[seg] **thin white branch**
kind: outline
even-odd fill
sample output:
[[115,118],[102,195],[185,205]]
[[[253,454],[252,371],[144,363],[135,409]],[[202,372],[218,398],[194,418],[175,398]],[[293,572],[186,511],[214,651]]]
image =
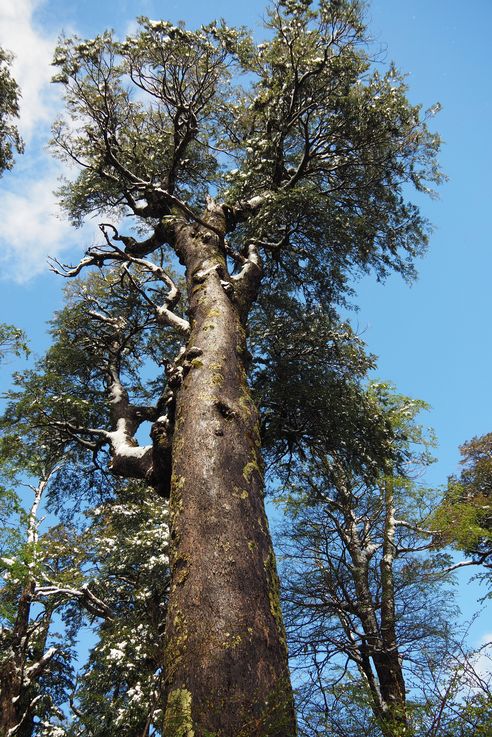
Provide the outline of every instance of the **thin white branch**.
[[394,522],[395,526],[401,526],[409,529],[412,531],[431,536],[438,534],[439,530],[432,530],[426,529],[414,524],[406,522],[408,521],[395,519]]
[[91,613],[108,619],[112,619],[112,613],[110,607],[90,590],[87,585],[83,585],[79,590],[64,586],[60,586],[50,581],[49,585],[41,586],[35,588],[35,596],[40,598],[49,597],[60,595],[79,600]]
[[452,565],[442,569],[434,575],[444,575],[448,573],[452,572],[461,568],[473,565],[479,565],[483,563],[483,559],[477,560],[471,559],[464,561]]
[[156,308],[157,318],[161,324],[166,324],[176,329],[185,336],[190,335],[190,323],[185,319],[180,317],[170,310],[165,306],[159,306]]

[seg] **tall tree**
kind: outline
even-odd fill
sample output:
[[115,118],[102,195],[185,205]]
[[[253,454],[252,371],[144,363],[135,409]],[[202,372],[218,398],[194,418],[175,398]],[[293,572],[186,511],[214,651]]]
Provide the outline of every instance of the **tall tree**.
[[19,116],[19,98],[20,94],[18,86],[10,72],[12,57],[8,52],[0,47],[0,176],[4,171],[12,168],[13,162],[14,151],[21,153],[23,150],[23,143],[14,121]]
[[[68,119],[55,125],[54,142],[60,155],[80,168],[78,176],[61,189],[62,202],[76,224],[88,215],[101,214],[114,222],[102,225],[103,246],[91,248],[76,268],[57,266],[67,276],[76,276],[83,267],[107,265],[122,269],[120,278],[148,311],[148,321],[185,345],[167,364],[167,380],[153,409],[131,400],[123,375],[128,327],[101,310],[97,318],[115,337],[107,353],[103,381],[111,397],[110,428],[89,427],[67,419],[58,427],[95,449],[108,446],[113,473],[145,479],[170,499],[172,577],[166,631],[166,736],[228,735],[285,737],[296,733],[275,564],[264,508],[258,413],[247,382],[250,359],[245,339],[252,309],[267,313],[269,301],[258,299],[260,294],[326,312],[345,295],[350,274],[373,268],[380,277],[392,269],[411,276],[413,259],[426,243],[426,222],[401,193],[408,182],[422,190],[440,178],[434,161],[439,139],[429,133],[417,107],[408,104],[404,82],[393,67],[384,76],[372,71],[365,51],[361,6],[356,0],[326,1],[289,0],[271,5],[267,23],[269,41],[256,46],[250,35],[215,22],[194,31],[163,21],[140,20],[139,32],[119,43],[109,32],[89,41],[65,40],[56,52],[57,81],[65,86]],[[151,446],[141,446],[135,433],[145,420],[152,423]],[[182,294],[167,265],[169,259],[184,278]],[[286,326],[293,311],[280,310]],[[133,236],[120,233],[133,227]]]
[[307,734],[318,734],[315,728],[333,730],[338,734],[371,734],[398,737],[419,733],[418,693],[429,674],[429,662],[443,661],[452,640],[448,623],[452,611],[445,601],[450,597],[434,574],[440,574],[448,559],[435,549],[434,534],[423,526],[429,511],[429,499],[409,480],[410,460],[421,434],[412,421],[423,404],[392,395],[381,383],[369,391],[394,429],[392,442],[399,447],[378,475],[361,473],[344,446],[317,453],[295,470],[289,482],[293,490],[287,504],[292,516],[284,539],[284,556],[290,562],[285,591],[289,630],[295,662],[307,675],[301,695],[306,701],[303,724]]

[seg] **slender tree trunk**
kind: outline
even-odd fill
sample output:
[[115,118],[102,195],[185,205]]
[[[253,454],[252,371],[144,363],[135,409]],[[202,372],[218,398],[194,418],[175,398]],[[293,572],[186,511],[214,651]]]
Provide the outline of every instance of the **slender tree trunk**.
[[382,651],[379,666],[379,677],[382,695],[388,706],[390,727],[392,731],[392,737],[401,737],[407,734],[407,728],[405,684],[400,661],[397,643],[393,568],[395,553],[394,537],[395,532],[393,480],[389,478],[385,481],[384,490],[385,512],[383,552],[381,563],[381,625]]
[[408,733],[408,727],[406,715],[406,703],[404,686],[401,669],[398,659],[398,652],[382,652],[374,653],[373,658],[378,679],[381,697],[385,706],[384,712],[380,717],[380,726],[385,737],[405,737]]
[[[384,488],[385,510],[383,552],[381,564],[381,585],[382,589],[380,623],[377,618],[376,607],[369,584],[369,561],[367,549],[361,541],[353,515],[350,497],[346,492],[343,496],[346,507],[346,515],[348,534],[347,544],[353,563],[353,575],[359,610],[359,615],[366,638],[365,646],[362,655],[361,667],[370,687],[373,700],[374,712],[380,723],[381,729],[385,737],[405,737],[408,732],[406,713],[405,685],[397,647],[395,606],[393,572],[394,554],[394,513],[392,484],[389,480]],[[377,677],[377,684],[371,676],[372,672],[369,656],[373,662]]]
[[[34,728],[33,724],[34,716],[30,707],[35,687],[31,684],[24,683],[26,666],[28,662],[28,645],[31,608],[36,585],[34,578],[28,578],[25,583],[17,605],[17,614],[12,630],[9,635],[9,648],[10,652],[0,665],[0,737],[8,737],[16,727],[15,734],[19,737],[31,737]],[[42,496],[50,475],[46,478],[41,479],[34,491],[34,498],[29,513],[27,531],[27,545],[34,546],[38,541],[38,524],[37,515]],[[43,657],[44,645],[39,656]]]
[[[296,732],[275,562],[264,507],[258,416],[247,385],[245,363],[244,300],[228,286],[223,240],[203,227],[184,226],[178,231],[177,251],[186,267],[192,333],[187,348],[183,383],[178,393],[173,448],[173,471],[170,510],[172,558],[172,576],[168,610],[166,660],[167,698],[164,727],[165,737],[292,737]],[[221,228],[220,211],[208,215],[216,228]]]

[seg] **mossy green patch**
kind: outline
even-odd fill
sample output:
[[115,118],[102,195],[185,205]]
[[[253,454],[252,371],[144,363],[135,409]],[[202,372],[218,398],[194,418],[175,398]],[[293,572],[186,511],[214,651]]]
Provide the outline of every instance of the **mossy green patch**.
[[172,618],[172,623],[173,633],[166,643],[164,656],[166,664],[166,672],[169,677],[175,672],[187,649],[188,634],[186,624],[186,619],[176,605],[170,605],[170,611]]
[[241,643],[243,638],[240,634],[233,635],[229,633],[225,633],[225,639],[222,646],[226,649],[235,649]]
[[239,404],[242,409],[247,416],[252,415],[251,400],[248,393],[248,395],[242,394],[242,395],[239,399]]
[[174,491],[179,491],[183,488],[185,483],[185,478],[182,476],[180,476],[173,473],[171,483],[172,483],[172,487]]
[[245,500],[249,497],[249,492],[234,485],[233,490],[233,496],[240,499]]
[[224,377],[222,373],[218,371],[212,373],[211,383],[216,386],[218,386],[222,385],[224,381]]
[[243,471],[243,476],[246,482],[249,483],[251,479],[252,474],[256,471],[261,479],[262,473],[256,459],[249,462],[244,466]]
[[164,721],[164,734],[168,737],[194,737],[195,733],[193,728],[192,711],[192,694],[186,689],[176,689],[170,692],[167,703]]
[[173,562],[173,585],[182,585],[185,581],[188,576],[189,572],[189,564],[187,556],[178,553]]
[[181,513],[183,508],[183,503],[181,491],[185,483],[185,478],[173,473],[171,480],[171,494],[169,506],[169,516],[171,525],[176,535],[176,527],[175,527],[177,519]]
[[270,611],[275,621],[280,641],[285,645],[286,641],[286,636],[280,600],[280,585],[276,568],[275,554],[272,549],[264,561],[264,565],[267,577],[268,594]]

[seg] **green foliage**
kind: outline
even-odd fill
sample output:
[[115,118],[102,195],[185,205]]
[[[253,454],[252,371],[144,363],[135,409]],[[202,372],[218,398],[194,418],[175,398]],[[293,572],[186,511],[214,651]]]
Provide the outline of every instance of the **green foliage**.
[[407,101],[405,79],[391,66],[386,73],[373,72],[365,48],[365,33],[360,2],[323,2],[318,5],[273,3],[267,21],[268,40],[256,45],[249,33],[214,22],[195,31],[166,22],[140,18],[138,32],[119,43],[109,32],[90,40],[64,39],[55,54],[56,80],[64,85],[69,121],[59,120],[54,129],[55,149],[61,157],[82,166],[78,178],[62,187],[62,202],[75,224],[92,213],[132,214],[148,226],[192,210],[199,216],[206,195],[219,192],[231,213],[245,199],[259,195],[265,200],[257,215],[239,227],[231,242],[239,248],[251,237],[264,249],[266,260],[265,292],[278,288],[279,279],[324,305],[344,297],[351,274],[373,268],[380,278],[394,269],[411,278],[413,258],[426,246],[428,226],[415,206],[405,201],[404,188],[409,183],[421,192],[443,179],[435,161],[440,139],[426,128],[428,116]]
[[6,170],[10,170],[14,162],[14,152],[23,153],[23,143],[16,126],[13,121],[18,117],[19,111],[19,102],[20,92],[17,84],[11,75],[10,70],[12,59],[11,55],[0,47],[0,176]]
[[[51,322],[52,343],[45,356],[38,360],[34,368],[13,374],[13,388],[7,393],[8,403],[2,421],[0,449],[6,468],[11,464],[21,464],[25,470],[35,475],[44,467],[52,465],[61,457],[65,459],[56,484],[51,485],[50,494],[67,507],[74,498],[79,502],[96,494],[112,493],[113,480],[105,472],[103,466],[106,462],[104,444],[84,445],[84,439],[92,439],[87,434],[78,439],[73,428],[111,429],[110,407],[107,397],[112,365],[116,364],[132,398],[140,402],[157,402],[165,389],[162,364],[176,353],[178,341],[168,330],[157,325],[152,311],[148,311],[136,291],[129,288],[128,277],[123,269],[107,274],[103,271],[69,283],[66,292],[66,306],[56,314]],[[152,295],[157,299],[162,296],[157,287]],[[115,336],[119,338],[118,349],[114,348]],[[76,496],[69,490],[76,489]],[[92,468],[92,476],[86,472]]]
[[4,556],[8,556],[19,540],[21,534],[16,525],[12,526],[11,521],[15,515],[21,515],[23,511],[21,506],[19,497],[17,493],[11,489],[7,488],[3,485],[0,485],[0,555]]
[[482,547],[490,546],[492,542],[492,532],[489,519],[489,500],[487,496],[477,494],[470,497],[468,490],[463,484],[450,480],[443,503],[432,517],[432,523],[440,533],[443,543],[451,544],[461,550],[468,551],[477,551]]
[[[241,164],[227,174],[226,201],[249,197],[266,190],[271,196],[256,218],[245,225],[245,235],[272,243],[269,268],[284,267],[292,283],[323,302],[345,288],[347,275],[373,267],[381,278],[392,268],[412,277],[411,258],[420,253],[426,242],[427,225],[414,206],[405,202],[402,190],[404,182],[410,182],[420,190],[426,188],[425,182],[439,182],[441,177],[434,162],[440,139],[429,132],[418,108],[407,103],[405,81],[393,66],[384,75],[372,71],[364,47],[365,41],[360,2],[320,2],[318,7],[302,3],[288,7],[280,2],[271,8],[268,25],[273,38],[259,45],[253,70],[257,78],[230,112],[230,124],[240,128],[230,146]],[[282,248],[272,247],[283,240]]]
[[275,465],[276,474],[290,474],[298,458],[301,462],[322,447],[327,454],[333,451],[344,452],[348,462],[362,464],[368,474],[374,475],[384,464],[391,453],[392,432],[389,423],[385,423],[375,399],[363,387],[367,374],[375,359],[365,353],[363,343],[353,332],[348,324],[339,322],[334,311],[328,316],[320,310],[308,309],[297,300],[272,297],[263,300],[251,323],[251,344],[254,360],[252,378],[255,395],[261,410],[263,447],[268,461]]
[[443,544],[451,545],[469,555],[478,563],[484,564],[486,569],[490,568],[490,556],[492,552],[492,518],[490,507],[492,484],[492,433],[477,437],[460,447],[462,471],[459,476],[451,476],[441,504],[431,519],[431,523],[440,533]]
[[[216,158],[208,149],[208,140],[213,137],[217,109],[227,94],[229,67],[244,45],[243,35],[215,22],[194,32],[165,21],[152,21],[140,17],[140,33],[119,43],[108,32],[92,40],[68,39],[57,49],[54,62],[61,70],[54,80],[64,84],[71,116],[80,121],[80,129],[73,135],[61,120],[55,127],[55,142],[61,156],[85,161],[87,166],[74,185],[67,184],[62,191],[62,202],[77,224],[86,213],[108,211],[120,207],[122,181],[127,202],[141,195],[138,180],[148,182],[149,188],[162,186],[167,179],[174,194],[193,204],[202,200],[208,186],[214,182],[219,165]],[[186,153],[186,158],[176,157],[173,121],[183,125],[183,141],[178,144]],[[115,155],[107,157],[106,139],[109,135]],[[200,119],[200,141],[195,137]],[[133,91],[127,85],[128,78],[133,82]],[[138,88],[141,93],[138,100],[134,93]]]
[[16,356],[23,355],[27,357],[29,355],[30,351],[27,344],[27,340],[24,332],[15,326],[3,323],[0,323],[0,361],[4,360],[7,355],[12,353]]

